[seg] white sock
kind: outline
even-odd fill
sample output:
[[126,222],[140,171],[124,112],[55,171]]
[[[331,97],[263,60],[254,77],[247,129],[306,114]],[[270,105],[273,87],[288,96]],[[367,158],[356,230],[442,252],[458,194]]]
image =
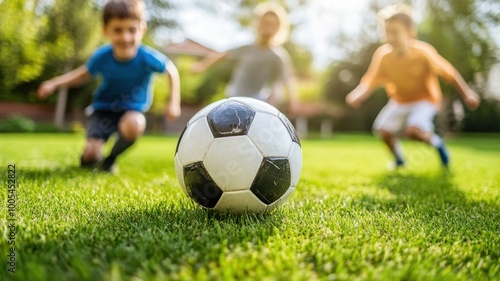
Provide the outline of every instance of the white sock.
[[431,145],[437,148],[441,147],[443,143],[443,141],[438,135],[434,134],[433,134],[431,138],[430,143]]

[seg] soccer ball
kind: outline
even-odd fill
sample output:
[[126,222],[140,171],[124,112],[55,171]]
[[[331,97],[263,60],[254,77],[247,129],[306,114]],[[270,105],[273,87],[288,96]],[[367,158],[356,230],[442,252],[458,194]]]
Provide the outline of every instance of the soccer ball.
[[278,110],[269,104],[252,98],[239,97],[221,100],[211,104],[199,111],[187,124],[178,142],[175,157],[176,172],[180,185],[185,193],[195,202],[205,208],[224,213],[263,213],[271,211],[284,203],[298,184],[302,165],[302,154],[300,142],[290,121]]

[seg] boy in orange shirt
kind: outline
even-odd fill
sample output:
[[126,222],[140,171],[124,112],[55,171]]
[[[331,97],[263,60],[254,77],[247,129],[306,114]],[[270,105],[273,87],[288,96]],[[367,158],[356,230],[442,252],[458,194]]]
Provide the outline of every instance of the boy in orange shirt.
[[442,96],[438,76],[449,82],[457,89],[465,103],[471,109],[475,109],[479,106],[480,100],[478,96],[466,83],[457,70],[430,45],[421,41],[416,40],[416,25],[412,17],[409,7],[400,5],[386,7],[379,14],[385,28],[386,44],[377,49],[367,72],[362,79],[360,85],[346,96],[346,102],[354,108],[359,108],[364,101],[380,86],[384,86],[390,100],[375,120],[373,127],[387,145],[395,158],[395,167],[401,167],[405,164],[399,137],[403,135],[415,140],[427,143],[436,148],[440,156],[443,166],[448,167],[450,158],[442,139],[434,133],[433,120],[440,107]]

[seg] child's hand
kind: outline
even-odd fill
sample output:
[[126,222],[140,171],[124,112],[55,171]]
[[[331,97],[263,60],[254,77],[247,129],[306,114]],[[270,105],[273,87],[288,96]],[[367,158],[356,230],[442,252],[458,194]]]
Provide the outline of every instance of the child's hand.
[[42,83],[37,91],[37,97],[42,100],[46,99],[49,96],[57,89],[57,85],[49,80]]
[[470,90],[465,97],[464,100],[465,103],[469,109],[473,110],[477,109],[480,103],[480,99],[479,95],[472,90]]
[[351,93],[346,96],[346,103],[352,107],[356,109],[358,109],[361,107],[362,103],[362,102],[358,95],[353,94],[355,93]]
[[174,103],[169,103],[166,108],[165,114],[165,118],[168,120],[174,120],[178,118],[181,114],[181,109],[179,105]]

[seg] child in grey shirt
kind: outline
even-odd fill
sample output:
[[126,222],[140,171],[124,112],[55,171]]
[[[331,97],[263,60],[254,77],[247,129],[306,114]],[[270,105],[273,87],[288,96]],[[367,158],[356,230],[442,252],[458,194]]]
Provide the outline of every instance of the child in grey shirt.
[[283,99],[283,86],[288,94],[289,110],[293,112],[297,107],[296,90],[293,79],[293,69],[289,55],[281,45],[287,40],[289,32],[289,25],[286,12],[283,7],[269,3],[263,3],[256,7],[257,27],[257,37],[254,44],[248,45],[233,49],[225,53],[219,53],[210,55],[192,67],[192,72],[199,73],[204,71],[213,64],[221,59],[227,58],[236,62],[235,67],[228,87],[226,92],[228,97],[243,96],[252,97],[272,104],[279,107]]

